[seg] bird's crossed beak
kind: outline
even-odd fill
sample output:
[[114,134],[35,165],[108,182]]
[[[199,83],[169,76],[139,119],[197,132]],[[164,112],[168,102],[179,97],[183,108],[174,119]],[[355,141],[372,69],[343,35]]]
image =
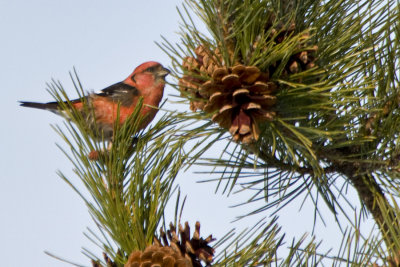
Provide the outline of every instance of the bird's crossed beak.
[[171,71],[166,68],[162,67],[162,69],[158,72],[158,76],[165,78],[170,72]]

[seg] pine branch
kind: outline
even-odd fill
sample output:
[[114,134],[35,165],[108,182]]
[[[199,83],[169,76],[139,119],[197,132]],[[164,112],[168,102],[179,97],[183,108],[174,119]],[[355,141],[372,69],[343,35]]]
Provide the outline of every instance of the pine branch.
[[[219,130],[220,136],[228,136],[244,148],[232,157],[231,146],[225,149],[228,159],[210,160],[215,165],[226,169],[220,173],[222,181],[230,181],[230,192],[241,177],[245,178],[249,174],[241,172],[246,168],[265,169],[264,177],[244,185],[244,189],[253,189],[257,183],[269,195],[271,175],[278,186],[276,192],[289,192],[290,201],[303,192],[310,196],[310,189],[314,186],[333,212],[344,209],[336,200],[334,189],[334,177],[340,176],[348,180],[357,190],[361,200],[381,227],[382,234],[386,235],[388,228],[385,218],[394,219],[394,211],[385,217],[381,208],[376,206],[378,201],[389,210],[393,209],[386,198],[383,183],[378,183],[377,179],[385,179],[387,184],[398,177],[398,130],[400,126],[399,113],[399,26],[400,12],[396,1],[291,1],[237,1],[187,0],[182,14],[181,44],[174,45],[167,42],[161,45],[174,62],[174,75],[179,81],[176,87],[187,100],[195,118],[213,122]],[[203,21],[211,34],[201,34],[193,23],[188,7]],[[290,176],[312,182],[305,185],[287,182]],[[191,136],[206,134],[202,131],[194,129]],[[257,190],[252,200],[264,198],[258,196],[262,190]],[[288,196],[284,193],[282,198],[273,204],[278,205]],[[386,239],[388,248],[396,237]]]
[[[182,151],[184,143],[177,138],[179,119],[171,117],[168,113],[146,131],[138,131],[142,120],[139,112],[142,107],[141,100],[132,114],[123,125],[114,124],[114,136],[111,148],[104,140],[100,142],[92,139],[93,136],[102,136],[98,133],[94,133],[97,127],[87,128],[86,120],[71,104],[65,91],[59,82],[53,82],[48,88],[70,120],[65,123],[66,131],[59,126],[53,127],[66,143],[70,151],[62,150],[74,166],[74,171],[90,195],[79,190],[72,178],[67,177],[60,172],[60,176],[82,197],[103,237],[92,234],[105,252],[106,265],[122,266],[130,253],[134,250],[144,250],[147,246],[152,244],[163,215],[165,207],[174,190],[173,183],[175,178],[186,159],[186,154]],[[83,88],[77,77],[71,76],[77,91],[82,96]],[[97,161],[89,160],[88,156],[91,151],[100,151]],[[100,264],[97,257],[87,251],[86,253],[93,261],[93,265]],[[87,112],[93,110],[88,103],[84,102]],[[110,244],[109,237],[116,245]]]

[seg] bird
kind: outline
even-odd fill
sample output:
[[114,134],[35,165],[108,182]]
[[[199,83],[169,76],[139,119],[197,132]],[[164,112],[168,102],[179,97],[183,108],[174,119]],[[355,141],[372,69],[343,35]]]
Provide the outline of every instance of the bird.
[[[154,61],[149,61],[143,63],[136,67],[132,73],[123,81],[116,83],[97,92],[86,95],[85,99],[90,109],[84,106],[82,99],[71,100],[70,102],[73,108],[82,113],[83,117],[88,127],[100,134],[94,138],[103,138],[107,141],[112,141],[114,133],[114,123],[118,119],[121,126],[134,111],[141,96],[143,99],[143,105],[139,113],[143,119],[138,130],[144,129],[154,118],[158,110],[157,108],[162,100],[165,84],[165,78],[171,72],[159,63]],[[44,103],[23,101],[19,101],[21,107],[26,107],[47,110],[65,117],[65,113],[61,111],[59,102],[50,102]]]

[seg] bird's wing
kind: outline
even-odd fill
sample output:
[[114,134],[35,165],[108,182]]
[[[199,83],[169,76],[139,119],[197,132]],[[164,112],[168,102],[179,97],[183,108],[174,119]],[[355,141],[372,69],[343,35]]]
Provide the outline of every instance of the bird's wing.
[[140,97],[140,91],[136,88],[122,82],[119,82],[108,87],[96,93],[96,95],[105,97],[109,97],[115,102],[120,102],[122,106],[131,106],[133,103],[134,99],[136,99],[139,95]]

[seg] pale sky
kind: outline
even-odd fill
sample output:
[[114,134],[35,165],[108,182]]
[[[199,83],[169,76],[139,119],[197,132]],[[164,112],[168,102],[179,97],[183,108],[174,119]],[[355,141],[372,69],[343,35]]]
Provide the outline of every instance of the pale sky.
[[[0,167],[0,241],[0,265],[6,267],[26,266],[49,267],[71,266],[44,254],[45,250],[82,265],[90,266],[90,260],[81,253],[81,247],[85,247],[101,256],[101,252],[83,234],[87,227],[95,228],[83,202],[71,188],[57,176],[56,171],[60,170],[79,185],[79,180],[72,172],[72,165],[55,144],[64,144],[61,139],[49,125],[62,124],[63,120],[52,113],[19,107],[17,101],[22,100],[46,102],[52,100],[44,85],[53,78],[61,81],[72,98],[76,96],[67,73],[75,66],[83,85],[88,91],[101,89],[125,78],[140,63],[150,60],[160,61],[165,66],[171,65],[169,59],[156,45],[155,41],[161,42],[161,34],[173,43],[178,41],[178,14],[175,7],[182,1],[175,0],[129,1],[35,0],[0,0],[0,78],[3,103],[0,107],[2,116]],[[180,174],[178,181],[184,194],[189,194],[184,214],[184,220],[188,220],[192,226],[197,219],[201,222],[203,234],[221,237],[229,228],[250,226],[257,218],[231,223],[236,216],[247,212],[250,208],[232,209],[228,207],[244,199],[233,195],[228,199],[219,193],[215,195],[215,183],[197,184],[204,177],[192,174],[197,168]],[[299,213],[302,197],[281,213],[279,222],[288,233],[286,240],[289,244],[293,235],[300,236],[306,232],[311,233],[314,208],[308,202]],[[327,249],[337,243],[340,235],[331,215],[327,212],[328,227],[318,227],[318,240],[324,239]],[[167,86],[165,96],[176,93],[173,88]],[[219,150],[215,147],[215,155],[219,156]],[[272,211],[261,215],[268,217]],[[168,103],[167,108],[174,107]]]

